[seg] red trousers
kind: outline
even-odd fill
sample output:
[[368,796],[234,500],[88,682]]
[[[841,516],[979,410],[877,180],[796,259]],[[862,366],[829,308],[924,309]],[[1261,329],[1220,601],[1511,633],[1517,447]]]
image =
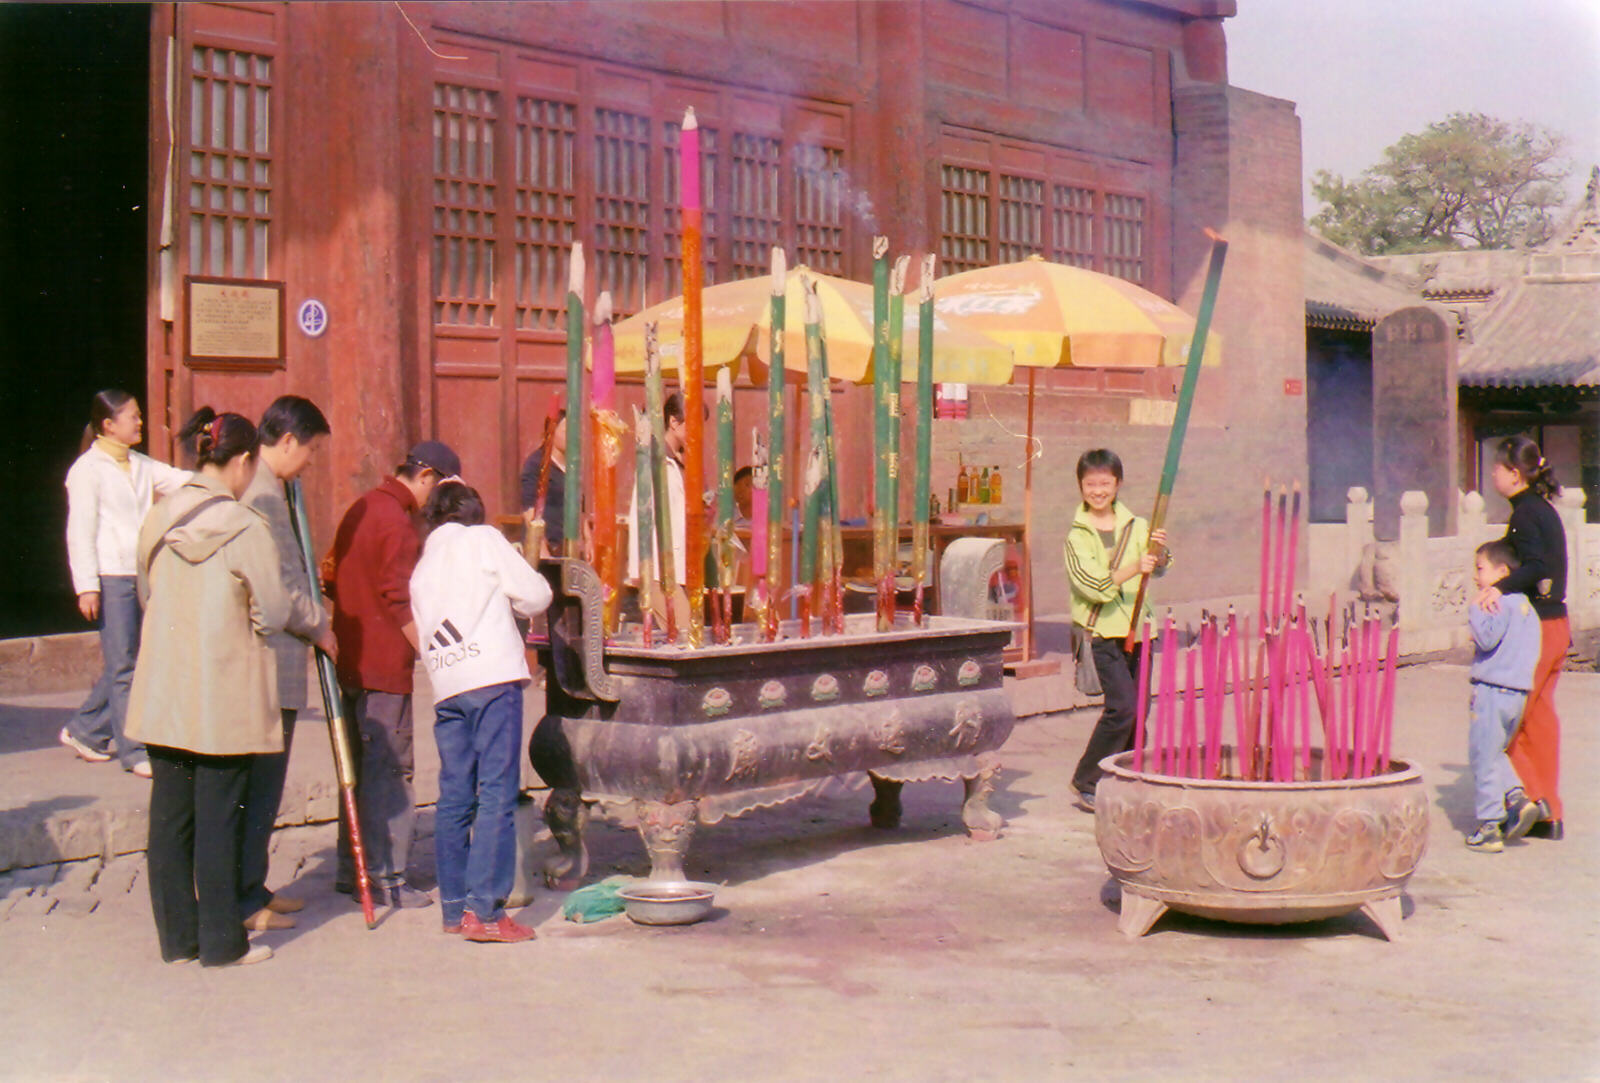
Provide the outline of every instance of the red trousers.
[[1570,644],[1570,625],[1567,617],[1541,620],[1541,650],[1521,724],[1507,748],[1507,754],[1524,787],[1528,800],[1548,802],[1552,820],[1563,820],[1562,806],[1559,795],[1559,758],[1560,726],[1554,703],[1555,690],[1563,659]]

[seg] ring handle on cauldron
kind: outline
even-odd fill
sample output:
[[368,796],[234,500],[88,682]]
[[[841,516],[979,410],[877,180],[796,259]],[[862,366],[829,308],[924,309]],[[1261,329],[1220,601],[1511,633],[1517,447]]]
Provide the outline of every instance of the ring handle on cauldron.
[[1282,872],[1286,859],[1286,849],[1282,841],[1272,830],[1270,815],[1263,813],[1256,829],[1241,840],[1238,855],[1238,862],[1242,870],[1253,879],[1268,880]]
[[[542,562],[546,578],[559,586],[548,614],[553,675],[567,693],[582,698],[616,703],[621,698],[621,683],[604,669],[603,586],[596,571],[584,561],[572,558],[557,558]],[[551,565],[559,565],[560,575],[553,575]],[[575,608],[569,598],[578,602]]]

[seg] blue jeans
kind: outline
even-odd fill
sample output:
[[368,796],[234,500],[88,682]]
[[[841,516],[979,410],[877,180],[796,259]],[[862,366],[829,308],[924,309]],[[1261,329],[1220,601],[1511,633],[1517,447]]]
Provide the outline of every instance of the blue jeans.
[[435,826],[435,849],[443,923],[458,924],[467,906],[485,923],[497,920],[513,887],[516,860],[515,809],[520,783],[523,694],[521,682],[510,682],[474,689],[436,703],[434,733],[440,758],[439,787]]
[[1474,781],[1476,819],[1481,822],[1500,821],[1506,816],[1505,795],[1520,784],[1505,751],[1510,738],[1521,718],[1527,696],[1526,692],[1488,684],[1474,682],[1472,686],[1471,717],[1469,732],[1469,759]]
[[99,637],[103,661],[103,671],[84,702],[67,723],[69,733],[96,750],[114,751],[125,770],[147,759],[143,745],[126,737],[124,730],[132,679],[140,643],[142,613],[138,602],[135,576],[101,576]]

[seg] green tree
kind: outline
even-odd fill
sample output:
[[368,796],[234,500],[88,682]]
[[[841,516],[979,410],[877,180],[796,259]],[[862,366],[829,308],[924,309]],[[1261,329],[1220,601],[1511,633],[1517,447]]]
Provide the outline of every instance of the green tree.
[[1311,220],[1312,227],[1334,242],[1368,255],[1475,247],[1500,248],[1545,240],[1553,227],[1551,211],[1561,201],[1561,186],[1571,169],[1562,157],[1566,139],[1561,134],[1526,122],[1508,122],[1481,114],[1456,113],[1420,132],[1406,135],[1385,150],[1383,160],[1352,181],[1322,169],[1313,178],[1312,193],[1324,205]]

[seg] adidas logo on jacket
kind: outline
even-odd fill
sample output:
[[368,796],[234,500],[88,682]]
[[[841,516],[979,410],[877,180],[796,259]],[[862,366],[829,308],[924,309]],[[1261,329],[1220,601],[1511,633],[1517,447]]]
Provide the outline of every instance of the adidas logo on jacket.
[[530,678],[522,638],[514,623],[513,612],[531,618],[545,611],[553,597],[547,582],[493,526],[445,523],[430,533],[410,581],[411,607],[436,702],[479,688]]

